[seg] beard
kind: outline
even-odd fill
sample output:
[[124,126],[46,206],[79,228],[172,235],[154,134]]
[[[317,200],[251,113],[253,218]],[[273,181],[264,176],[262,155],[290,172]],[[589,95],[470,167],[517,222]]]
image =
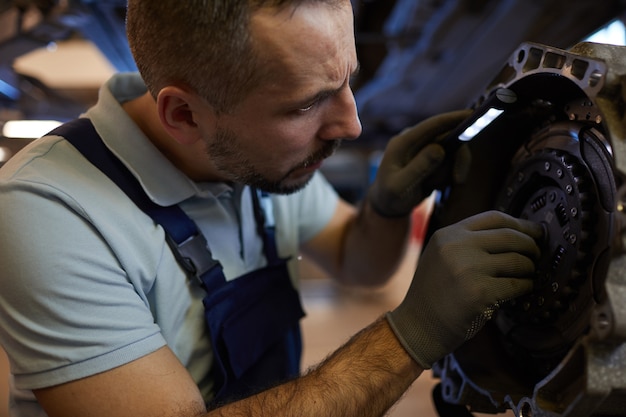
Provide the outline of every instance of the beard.
[[269,193],[280,194],[290,194],[298,191],[305,187],[314,175],[314,171],[293,178],[293,173],[318,163],[332,155],[341,144],[341,139],[325,141],[323,147],[290,169],[278,179],[271,179],[258,170],[249,159],[242,152],[238,145],[238,138],[232,131],[225,129],[218,129],[214,140],[207,144],[206,151],[217,168],[224,176],[232,181],[250,186]]

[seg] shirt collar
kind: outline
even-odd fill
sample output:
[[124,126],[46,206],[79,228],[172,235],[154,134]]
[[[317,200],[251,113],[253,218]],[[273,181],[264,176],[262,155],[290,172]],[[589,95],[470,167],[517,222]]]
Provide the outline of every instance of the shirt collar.
[[121,103],[139,96],[146,92],[146,87],[138,74],[134,73],[117,74],[101,87],[97,104],[86,112],[86,116],[90,118],[100,136],[106,145],[132,173],[138,180],[146,193],[152,201],[163,206],[168,206],[176,204],[202,192],[196,184],[170,162],[151,142],[121,107]]

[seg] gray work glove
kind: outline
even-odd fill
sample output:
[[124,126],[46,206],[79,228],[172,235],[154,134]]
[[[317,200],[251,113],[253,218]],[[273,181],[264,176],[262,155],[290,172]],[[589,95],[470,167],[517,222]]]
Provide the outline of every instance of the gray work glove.
[[387,318],[394,332],[407,351],[419,365],[426,369],[476,334],[500,303],[529,292],[533,288],[534,262],[540,258],[540,250],[536,241],[542,237],[542,228],[539,224],[514,218],[501,212],[491,211],[473,216],[460,222],[438,230],[431,238],[419,260],[413,280],[403,302],[393,311],[387,314]]
[[[384,217],[401,217],[409,215],[416,206],[433,191],[433,181],[426,181],[443,162],[446,155],[442,146],[433,142],[444,134],[453,129],[471,114],[471,110],[462,110],[442,114],[429,118],[410,128],[406,129],[391,139],[386,147],[375,179],[368,192],[368,199],[373,209],[380,215]],[[450,156],[453,181],[461,183],[469,169],[470,157],[468,146],[463,146],[455,154]]]

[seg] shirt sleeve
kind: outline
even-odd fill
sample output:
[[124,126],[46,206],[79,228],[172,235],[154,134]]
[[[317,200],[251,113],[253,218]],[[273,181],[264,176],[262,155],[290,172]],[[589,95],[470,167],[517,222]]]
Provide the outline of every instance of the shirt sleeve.
[[[121,230],[117,227],[106,228],[106,219],[115,219],[114,213],[102,216],[95,211],[91,216],[75,201],[54,187],[32,181],[13,181],[0,184],[0,204],[2,208],[0,224],[0,339],[8,354],[17,389],[33,389],[56,385],[114,368],[152,352],[165,344],[151,313],[147,295],[141,285],[129,278],[119,254],[133,239],[106,235],[107,230]],[[158,258],[159,254],[149,252],[135,256]],[[149,276],[151,271],[137,271],[138,276]],[[117,241],[117,248],[111,245],[110,241]],[[130,237],[134,230],[126,229]]]

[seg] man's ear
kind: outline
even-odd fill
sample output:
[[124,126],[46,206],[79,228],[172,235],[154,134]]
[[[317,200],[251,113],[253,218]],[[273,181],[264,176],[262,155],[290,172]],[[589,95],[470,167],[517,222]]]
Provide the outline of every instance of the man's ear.
[[[197,124],[197,119],[201,114],[205,122],[210,115],[209,106],[201,100],[194,94],[181,88],[173,86],[167,86],[160,91],[157,98],[157,109],[161,123],[168,133],[181,144],[191,144],[202,138],[201,127]],[[200,110],[205,110],[200,114]]]

